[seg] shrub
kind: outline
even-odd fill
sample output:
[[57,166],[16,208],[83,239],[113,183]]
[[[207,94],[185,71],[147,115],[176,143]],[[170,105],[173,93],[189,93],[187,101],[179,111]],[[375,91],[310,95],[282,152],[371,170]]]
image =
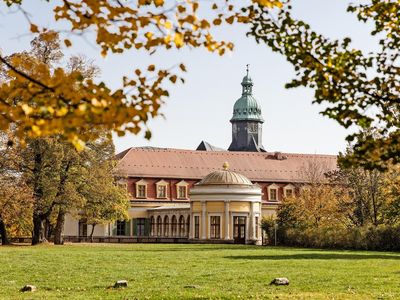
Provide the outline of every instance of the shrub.
[[369,226],[348,228],[340,227],[328,227],[306,228],[281,228],[278,231],[278,238],[281,244],[292,246],[319,248],[350,249],[369,250],[396,251],[400,250],[400,226],[391,226],[385,225],[373,226]]

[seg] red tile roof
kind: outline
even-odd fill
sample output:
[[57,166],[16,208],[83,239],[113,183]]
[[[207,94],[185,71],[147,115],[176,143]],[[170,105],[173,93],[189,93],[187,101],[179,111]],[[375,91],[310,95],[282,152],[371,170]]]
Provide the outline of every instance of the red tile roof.
[[251,152],[210,151],[178,150],[180,149],[160,148],[145,147],[141,148],[131,148],[120,153],[116,156],[119,160],[116,172],[129,177],[156,178],[201,179],[210,173],[216,170],[221,169],[224,162],[228,162],[231,170],[246,176],[252,181],[269,182],[304,182],[303,175],[308,166],[316,163],[328,171],[336,169],[337,157],[333,155],[322,155],[279,153],[263,152],[265,153]]

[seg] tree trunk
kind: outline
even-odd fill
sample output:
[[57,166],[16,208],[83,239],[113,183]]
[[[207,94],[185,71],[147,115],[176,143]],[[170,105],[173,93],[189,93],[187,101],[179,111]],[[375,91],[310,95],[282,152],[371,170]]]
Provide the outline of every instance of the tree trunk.
[[92,244],[93,242],[93,235],[95,227],[96,224],[92,224],[92,229],[90,235],[90,240]]
[[65,211],[62,209],[60,209],[57,218],[57,220],[54,232],[54,244],[57,245],[63,245],[64,243],[63,236],[63,232],[65,220]]
[[1,241],[2,245],[9,245],[10,243],[8,239],[7,234],[6,227],[2,219],[0,217],[0,229]]
[[53,236],[54,231],[54,227],[51,223],[48,216],[47,218],[46,216],[46,220],[44,222],[44,227],[45,239],[48,241],[50,241],[52,236]]
[[32,241],[32,245],[34,245],[45,242],[47,241],[45,237],[44,223],[45,219],[42,215],[37,215],[39,214],[34,213],[33,218],[33,228]]

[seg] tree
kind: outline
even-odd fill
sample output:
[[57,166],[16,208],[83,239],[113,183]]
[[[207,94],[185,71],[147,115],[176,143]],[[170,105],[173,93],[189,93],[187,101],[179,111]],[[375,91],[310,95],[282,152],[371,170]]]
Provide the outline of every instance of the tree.
[[385,219],[387,220],[386,223],[391,225],[400,223],[400,166],[392,166],[385,175],[383,183],[383,188],[384,194],[386,198],[387,203],[385,213],[386,214]]
[[356,13],[360,21],[374,23],[374,29],[371,34],[379,36],[378,52],[366,54],[352,46],[350,37],[342,40],[332,40],[312,30],[310,26],[303,21],[294,19],[291,13],[291,8],[289,0],[277,15],[268,10],[258,7],[253,11],[252,26],[249,35],[253,36],[259,43],[264,43],[274,51],[284,55],[289,62],[294,66],[296,73],[296,78],[286,85],[287,89],[303,86],[314,90],[314,103],[323,104],[326,109],[321,113],[333,119],[346,128],[353,126],[360,130],[348,136],[347,140],[354,143],[354,150],[352,154],[345,156],[343,162],[348,166],[356,163],[366,168],[385,170],[388,165],[400,163],[400,50],[400,2],[395,0],[369,0],[362,4],[349,4],[348,11]]
[[12,233],[14,235],[27,235],[31,230],[32,200],[32,195],[31,191],[21,178],[20,173],[16,171],[15,164],[18,163],[19,156],[14,147],[7,143],[11,137],[11,133],[0,132],[0,208],[0,233],[2,245],[5,245],[9,244],[8,233]]
[[282,227],[302,229],[311,227],[315,228],[340,224],[340,226],[346,225],[345,219],[341,213],[339,203],[340,199],[345,200],[338,195],[345,195],[342,192],[342,186],[338,185],[334,185],[328,180],[329,168],[324,164],[320,162],[310,160],[303,168],[301,174],[304,184],[297,186],[297,193],[289,197],[285,197],[278,209],[277,214],[277,222]]
[[[136,134],[140,132],[150,118],[156,117],[164,100],[169,94],[165,86],[167,81],[173,84],[183,80],[177,70],[161,69],[152,64],[144,69],[136,69],[132,77],[124,77],[121,88],[114,91],[103,82],[97,83],[84,77],[79,71],[68,73],[60,67],[52,71],[46,62],[38,63],[20,56],[5,57],[0,54],[0,65],[7,70],[8,79],[0,84],[0,129],[7,129],[10,124],[17,124],[16,133],[19,138],[40,137],[57,134],[66,138],[81,150],[85,142],[95,138],[89,133],[92,128],[113,131],[120,135],[124,135],[126,131]],[[54,19],[67,25],[69,33],[82,35],[88,32],[95,32],[96,42],[101,47],[101,54],[105,56],[109,53],[121,53],[130,49],[141,50],[153,53],[161,49],[202,48],[222,55],[233,48],[232,42],[216,40],[210,30],[223,24],[248,23],[252,11],[232,0],[204,2],[199,0],[172,1],[156,0],[139,0],[131,2],[114,0],[91,1],[87,0],[79,1],[64,0],[54,6]],[[45,40],[54,40],[54,35],[58,35],[54,28],[46,28],[32,22],[24,8],[22,0],[2,0],[8,5],[16,8],[27,18],[32,33],[41,33]],[[265,7],[269,8],[282,5],[276,0],[252,0],[252,7]],[[203,6],[211,11],[201,17],[199,12]],[[69,47],[72,42],[68,39],[64,39],[64,46]],[[185,65],[179,64],[180,71],[186,72]],[[146,130],[146,137],[150,138],[150,131]],[[48,59],[54,60],[55,56]]]
[[366,170],[360,167],[352,167],[348,168],[342,168],[331,177],[332,184],[339,185],[345,187],[342,191],[340,199],[340,210],[349,220],[353,226],[363,226],[368,224],[372,224],[376,226],[384,222],[384,212],[386,200],[383,190],[383,186],[384,174],[376,170]]
[[81,192],[84,198],[82,205],[76,209],[76,215],[82,219],[86,220],[87,224],[92,225],[90,236],[91,241],[93,241],[93,235],[95,227],[100,224],[106,224],[118,220],[128,219],[127,212],[130,206],[129,197],[126,186],[118,184],[115,175],[113,171],[116,163],[114,149],[111,139],[104,137],[95,143],[91,143],[87,146],[91,149],[86,151],[87,160],[86,161],[86,174],[84,177],[84,183]]

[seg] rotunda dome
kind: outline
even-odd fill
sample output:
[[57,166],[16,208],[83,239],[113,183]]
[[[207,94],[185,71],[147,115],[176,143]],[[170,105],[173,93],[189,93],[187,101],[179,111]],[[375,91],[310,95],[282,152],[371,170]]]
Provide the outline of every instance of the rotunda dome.
[[218,170],[211,173],[205,176],[197,185],[201,186],[204,185],[244,185],[251,186],[253,185],[251,181],[246,177],[245,176],[235,172],[228,170],[229,166],[227,163],[224,163],[223,168],[223,170]]

